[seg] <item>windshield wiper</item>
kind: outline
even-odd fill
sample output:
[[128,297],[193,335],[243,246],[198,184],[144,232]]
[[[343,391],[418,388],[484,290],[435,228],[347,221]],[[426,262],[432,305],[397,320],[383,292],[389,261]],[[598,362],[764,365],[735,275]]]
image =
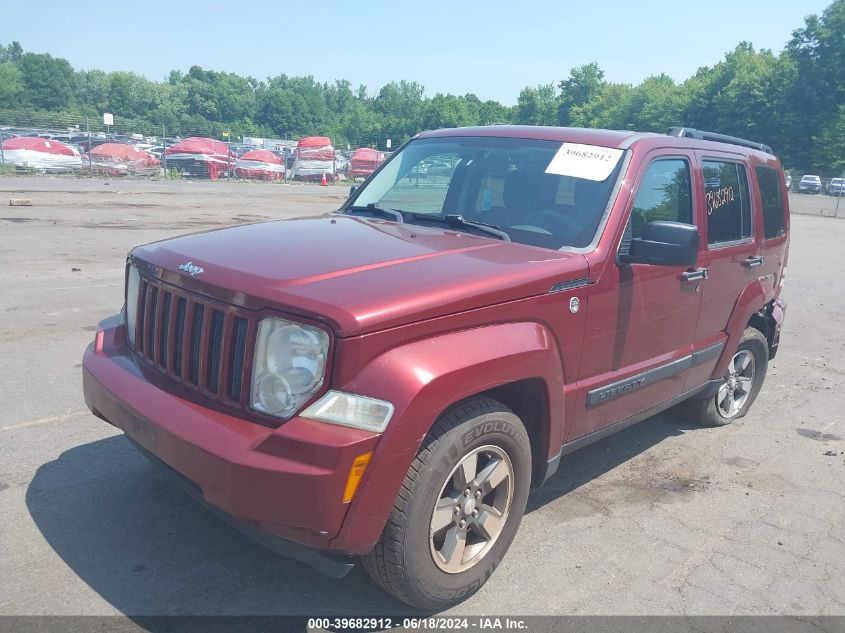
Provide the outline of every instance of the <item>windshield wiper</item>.
[[415,219],[426,220],[448,225],[453,228],[463,228],[470,227],[497,237],[505,241],[511,242],[509,235],[496,225],[485,223],[465,220],[462,215],[454,214],[443,215],[437,214],[414,213],[410,215]]
[[378,207],[375,203],[370,203],[365,206],[351,206],[346,209],[346,213],[350,214],[361,213],[369,213],[379,215],[392,219],[399,223],[404,223],[404,216],[401,211],[394,209]]

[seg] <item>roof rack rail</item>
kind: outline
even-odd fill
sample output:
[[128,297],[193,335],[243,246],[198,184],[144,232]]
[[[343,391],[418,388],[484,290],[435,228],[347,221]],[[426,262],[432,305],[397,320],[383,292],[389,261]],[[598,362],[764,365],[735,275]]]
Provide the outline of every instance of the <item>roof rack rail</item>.
[[728,135],[698,130],[692,128],[680,127],[676,127],[669,132],[669,136],[690,138],[727,143],[746,147],[773,154],[772,148],[768,145]]

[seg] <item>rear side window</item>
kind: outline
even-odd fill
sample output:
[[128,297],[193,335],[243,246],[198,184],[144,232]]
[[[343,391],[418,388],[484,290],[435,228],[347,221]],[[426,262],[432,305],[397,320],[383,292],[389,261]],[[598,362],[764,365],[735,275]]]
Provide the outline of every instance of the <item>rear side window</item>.
[[744,166],[738,163],[717,161],[704,161],[702,166],[707,204],[708,222],[708,244],[719,244],[740,241],[751,237],[751,209],[748,191],[747,173]]
[[764,234],[766,239],[779,237],[785,234],[784,219],[784,213],[779,174],[776,170],[758,165],[755,169],[759,188],[760,197],[762,201],[763,213]]
[[653,221],[662,220],[693,224],[692,214],[690,169],[688,163],[681,159],[661,159],[650,164],[641,181],[634,203],[631,216],[632,237],[640,237],[646,224]]

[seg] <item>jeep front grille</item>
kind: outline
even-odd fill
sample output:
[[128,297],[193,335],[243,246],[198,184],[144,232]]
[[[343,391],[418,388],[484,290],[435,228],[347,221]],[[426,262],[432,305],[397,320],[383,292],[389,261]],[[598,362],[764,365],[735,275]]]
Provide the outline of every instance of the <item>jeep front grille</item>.
[[246,391],[250,340],[253,329],[250,319],[242,316],[236,308],[199,296],[142,275],[139,287],[135,352],[143,361],[177,383],[236,408],[245,408],[248,398]]

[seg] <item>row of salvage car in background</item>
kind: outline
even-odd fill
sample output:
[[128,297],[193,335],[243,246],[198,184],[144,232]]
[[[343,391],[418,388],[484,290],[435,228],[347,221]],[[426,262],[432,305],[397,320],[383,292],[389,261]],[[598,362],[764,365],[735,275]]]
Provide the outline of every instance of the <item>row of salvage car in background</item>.
[[155,176],[164,173],[215,180],[224,177],[273,181],[284,180],[307,180],[320,181],[324,178],[334,181],[368,177],[385,159],[385,153],[371,148],[362,148],[346,152],[335,149],[328,137],[317,136],[300,138],[294,146],[278,151],[258,148],[249,150],[239,155],[225,142],[205,137],[188,137],[155,152],[153,148],[122,142],[104,142],[90,147],[85,144],[75,146],[57,139],[34,135],[3,138],[0,160],[4,166],[14,167],[16,171],[47,173],[88,173],[100,176]]
[[[823,180],[817,175],[813,175],[807,174],[802,177],[798,185],[798,193],[818,194],[825,193],[828,195],[840,197],[845,193],[845,178],[840,177],[827,180]],[[787,183],[788,188],[790,183]]]

